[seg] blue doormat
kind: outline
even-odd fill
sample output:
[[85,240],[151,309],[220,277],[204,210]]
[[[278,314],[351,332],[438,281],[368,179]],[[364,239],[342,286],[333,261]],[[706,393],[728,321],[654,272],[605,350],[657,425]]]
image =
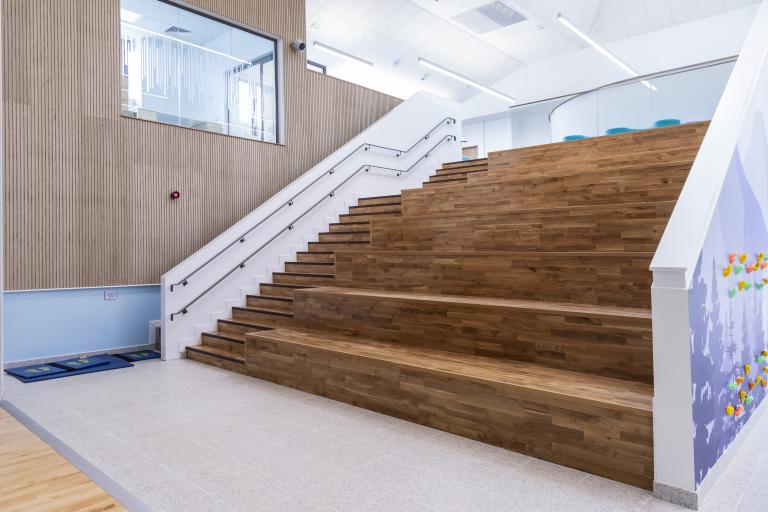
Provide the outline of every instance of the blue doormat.
[[159,352],[151,350],[143,350],[141,351],[137,351],[120,354],[114,354],[114,356],[129,362],[134,362],[158,358],[161,356]]
[[[92,373],[115,369],[133,367],[131,363],[110,355],[102,355],[86,358],[78,358],[55,363],[32,365],[4,370],[10,375],[25,383],[41,381],[89,373]],[[88,363],[84,363],[79,365],[75,363],[75,367],[79,367],[79,369],[73,369],[72,363],[83,359],[87,359]],[[83,366],[87,364],[87,368]]]

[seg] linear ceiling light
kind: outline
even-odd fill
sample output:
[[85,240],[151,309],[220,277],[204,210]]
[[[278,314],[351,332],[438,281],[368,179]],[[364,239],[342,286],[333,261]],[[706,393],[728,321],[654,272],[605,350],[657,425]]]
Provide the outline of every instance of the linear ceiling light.
[[444,75],[469,85],[475,88],[498,97],[510,103],[516,103],[516,99],[512,97],[459,74],[423,58],[419,57],[418,60],[419,64],[438,72]]
[[355,63],[372,67],[375,65],[369,61],[348,53],[337,49],[320,42],[316,41],[313,43],[313,47],[325,52]]
[[[636,77],[640,74],[606,48],[598,43],[577,27],[567,18],[562,13],[558,13],[557,18],[562,24],[583,40],[593,47],[619,67],[632,76]],[[641,83],[651,90],[657,90],[658,89],[646,80],[641,81]]]

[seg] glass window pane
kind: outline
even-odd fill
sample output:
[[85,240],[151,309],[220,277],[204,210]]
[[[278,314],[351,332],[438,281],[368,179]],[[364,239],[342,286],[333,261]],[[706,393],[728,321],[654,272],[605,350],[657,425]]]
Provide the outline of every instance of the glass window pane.
[[121,36],[122,110],[124,115],[197,129],[277,143],[276,41],[160,0],[121,0]]

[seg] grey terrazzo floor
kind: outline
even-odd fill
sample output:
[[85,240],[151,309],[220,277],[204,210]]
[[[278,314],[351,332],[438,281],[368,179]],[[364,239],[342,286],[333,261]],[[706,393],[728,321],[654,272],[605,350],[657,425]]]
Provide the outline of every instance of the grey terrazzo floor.
[[[547,511],[669,512],[686,510],[657,500],[645,491],[439,431],[186,360],[168,362],[146,361],[131,368],[24,385],[10,378],[6,380],[9,401],[155,511],[314,511],[484,512]],[[715,489],[703,511],[755,510],[755,503],[768,507],[768,488],[761,484],[768,471],[768,460],[762,447],[768,425],[757,425],[742,452]]]

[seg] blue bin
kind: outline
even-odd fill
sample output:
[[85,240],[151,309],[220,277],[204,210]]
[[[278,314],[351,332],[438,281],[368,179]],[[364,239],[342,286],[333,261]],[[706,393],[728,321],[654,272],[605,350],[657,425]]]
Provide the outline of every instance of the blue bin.
[[564,137],[563,140],[565,142],[580,140],[586,139],[587,137],[583,135],[577,134],[575,135],[569,135]]
[[657,120],[653,125],[654,128],[658,128],[672,126],[680,125],[681,121],[678,119],[663,119],[661,120]]
[[614,127],[616,128],[611,128],[605,131],[606,135],[613,135],[635,131],[635,130],[625,127]]

